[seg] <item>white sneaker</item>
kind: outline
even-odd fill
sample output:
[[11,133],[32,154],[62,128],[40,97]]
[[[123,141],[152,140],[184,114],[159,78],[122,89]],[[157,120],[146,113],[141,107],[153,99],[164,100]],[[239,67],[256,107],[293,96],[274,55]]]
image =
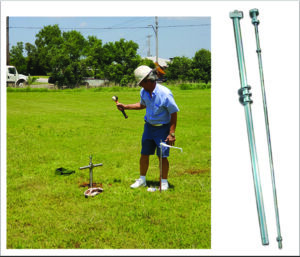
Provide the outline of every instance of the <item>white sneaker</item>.
[[146,186],[146,181],[144,181],[144,180],[140,178],[135,180],[137,181],[129,187],[133,188],[137,188],[142,186]]
[[[168,190],[169,186],[168,182],[163,182],[165,183],[161,183],[161,190],[163,191]],[[159,189],[160,189],[160,188],[159,187]]]

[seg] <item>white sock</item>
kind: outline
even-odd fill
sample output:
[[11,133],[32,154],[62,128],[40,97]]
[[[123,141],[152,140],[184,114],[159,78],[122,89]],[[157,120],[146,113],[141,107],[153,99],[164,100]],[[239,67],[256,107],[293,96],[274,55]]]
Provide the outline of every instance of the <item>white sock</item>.
[[161,179],[161,182],[164,183],[168,183],[167,179]]
[[144,182],[146,180],[146,176],[140,176],[140,180],[141,178]]

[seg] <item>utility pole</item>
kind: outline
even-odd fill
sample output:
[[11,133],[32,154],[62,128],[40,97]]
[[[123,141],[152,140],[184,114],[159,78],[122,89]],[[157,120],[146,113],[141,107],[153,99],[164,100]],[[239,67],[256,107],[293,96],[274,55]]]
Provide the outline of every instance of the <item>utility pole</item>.
[[6,61],[7,63],[5,64],[9,65],[10,61],[9,50],[9,16],[7,16],[6,19],[6,57],[7,61]]
[[150,57],[151,56],[150,45],[150,39],[152,36],[153,35],[149,35],[147,36],[148,40],[147,43],[148,41],[148,49],[147,56]]
[[156,36],[156,62],[158,65],[158,18],[156,15],[155,19],[156,23],[156,28],[155,32]]
[[153,25],[148,25],[149,27],[151,26],[154,31],[156,38],[156,62],[158,65],[158,18],[159,17],[155,16],[155,22],[156,26],[155,29]]

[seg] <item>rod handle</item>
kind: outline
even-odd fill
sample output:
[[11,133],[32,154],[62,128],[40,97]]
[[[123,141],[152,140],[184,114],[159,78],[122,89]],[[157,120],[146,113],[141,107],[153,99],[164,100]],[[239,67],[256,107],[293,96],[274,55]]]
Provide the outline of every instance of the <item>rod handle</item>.
[[128,117],[124,110],[122,110],[122,113],[126,120]]
[[259,25],[260,22],[257,18],[257,17],[259,14],[259,13],[258,9],[254,8],[256,9],[251,9],[249,12],[249,14],[252,19],[252,24],[255,25]]
[[78,168],[81,170],[85,169],[90,168],[90,165],[86,166],[85,166]]

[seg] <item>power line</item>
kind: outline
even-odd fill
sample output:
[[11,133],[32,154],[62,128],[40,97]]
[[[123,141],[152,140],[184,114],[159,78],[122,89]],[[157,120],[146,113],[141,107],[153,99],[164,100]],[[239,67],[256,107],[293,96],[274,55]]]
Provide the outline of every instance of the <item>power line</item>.
[[[62,30],[89,30],[87,29],[94,30],[107,30],[126,29],[148,29],[152,27],[146,26],[138,26],[136,27],[90,27],[72,28],[59,28]],[[212,24],[197,24],[193,25],[171,25],[159,26],[159,28],[166,28],[183,27],[196,27],[205,26],[209,26]],[[8,27],[11,29],[43,29],[43,27],[33,27],[17,26]]]
[[209,26],[212,24],[198,24],[196,25],[171,25],[159,26],[159,28],[176,27],[192,27],[205,26]]
[[147,17],[143,19],[138,19],[138,20],[135,18],[133,18],[129,20],[121,22],[122,23],[118,22],[116,25],[112,25],[112,27],[117,27],[126,24],[128,27],[128,23],[131,23],[131,25],[138,23],[140,23],[147,20],[151,19],[151,17]]

